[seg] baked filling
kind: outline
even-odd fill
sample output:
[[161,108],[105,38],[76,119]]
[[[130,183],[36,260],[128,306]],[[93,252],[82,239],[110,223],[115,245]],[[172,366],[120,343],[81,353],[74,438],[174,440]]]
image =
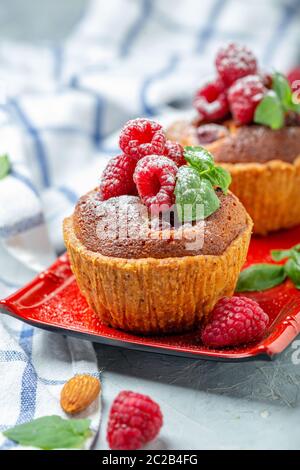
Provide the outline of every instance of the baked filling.
[[194,255],[221,255],[236,237],[247,228],[247,216],[244,208],[235,196],[230,193],[224,195],[221,190],[216,191],[220,201],[220,208],[204,220],[182,225],[177,223],[174,217],[164,214],[162,219],[150,219],[147,210],[138,197],[132,196],[121,196],[102,201],[98,191],[94,190],[80,198],[76,206],[73,218],[73,224],[76,236],[87,249],[110,257],[129,258],[157,258],[180,257]]

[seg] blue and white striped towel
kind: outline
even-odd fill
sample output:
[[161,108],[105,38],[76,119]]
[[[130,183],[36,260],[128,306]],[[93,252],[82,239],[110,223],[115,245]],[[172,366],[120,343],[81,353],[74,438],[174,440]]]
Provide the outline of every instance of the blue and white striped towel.
[[[0,296],[4,297],[49,264],[62,249],[61,220],[70,213],[78,196],[96,184],[107,159],[118,151],[114,132],[128,119],[138,116],[171,115],[177,107],[183,108],[190,103],[192,93],[202,80],[213,73],[213,59],[219,46],[230,40],[245,43],[253,49],[263,66],[287,70],[299,61],[300,0],[254,0],[247,2],[240,0],[122,0],[95,1],[89,3],[84,18],[65,43],[60,45],[34,47],[22,44],[2,43],[0,50],[0,153],[9,153],[13,166],[10,176],[0,182]],[[91,344],[39,331],[7,317],[0,320],[0,430],[45,414],[60,413],[57,397],[62,383],[77,371],[98,374],[96,358]],[[100,409],[93,414],[93,427],[100,421]],[[12,445],[0,437],[0,444],[4,449]]]

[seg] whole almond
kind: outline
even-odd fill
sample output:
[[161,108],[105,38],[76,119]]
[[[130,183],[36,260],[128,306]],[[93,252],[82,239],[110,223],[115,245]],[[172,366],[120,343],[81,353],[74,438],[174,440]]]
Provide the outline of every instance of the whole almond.
[[62,408],[66,413],[71,414],[76,414],[85,409],[96,399],[100,392],[101,387],[100,382],[98,379],[90,375],[76,375],[67,382],[66,382],[61,392],[60,403]]

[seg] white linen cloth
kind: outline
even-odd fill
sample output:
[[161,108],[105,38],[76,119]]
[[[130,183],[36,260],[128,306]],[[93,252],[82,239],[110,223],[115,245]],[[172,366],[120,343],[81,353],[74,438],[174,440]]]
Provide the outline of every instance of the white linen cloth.
[[[249,3],[242,0],[121,0],[94,1],[87,3],[86,14],[64,44],[32,46],[20,43],[2,43],[0,47],[0,154],[8,153],[12,164],[12,173],[0,182],[0,294],[2,298],[18,288],[55,259],[56,254],[63,251],[61,228],[63,218],[70,214],[78,196],[96,185],[108,158],[119,152],[114,132],[129,119],[138,116],[165,116],[189,105],[194,91],[201,82],[214,73],[213,64],[215,54],[220,45],[232,40],[246,44],[253,49],[263,67],[286,71],[299,61],[299,42],[300,4],[298,0],[253,0]],[[64,382],[76,372],[98,373],[96,357],[91,343],[44,332],[0,315],[0,431],[42,415],[61,413],[58,401],[59,390]],[[94,430],[100,424],[100,411],[100,407],[92,414]],[[12,443],[0,437],[0,447],[10,448]]]

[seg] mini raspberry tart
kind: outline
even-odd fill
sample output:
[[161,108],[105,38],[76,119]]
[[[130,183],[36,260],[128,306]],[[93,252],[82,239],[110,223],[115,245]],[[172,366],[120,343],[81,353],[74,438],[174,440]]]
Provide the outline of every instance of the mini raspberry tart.
[[260,72],[255,58],[251,51],[242,46],[231,44],[219,52],[216,59],[217,78],[197,91],[194,101],[194,106],[198,114],[192,122],[184,121],[177,121],[167,130],[167,138],[177,142],[184,146],[193,145],[203,145],[213,154],[216,162],[229,171],[232,177],[231,191],[239,198],[254,221],[254,233],[262,234],[300,224],[300,199],[298,195],[300,184],[300,105],[295,98],[297,89],[293,85],[298,71],[293,71],[288,77],[291,83],[280,73],[269,75]]
[[[100,186],[81,197],[76,206],[73,215],[64,220],[64,236],[73,271],[81,291],[94,311],[104,323],[116,328],[146,334],[161,334],[187,331],[197,327],[202,321],[207,319],[216,302],[225,295],[232,295],[241,269],[245,261],[252,228],[252,221],[242,205],[234,195],[228,191],[230,176],[228,172],[215,165],[212,155],[202,147],[172,147],[166,140],[160,154],[152,154],[140,157],[126,154],[112,159],[102,176]],[[152,128],[161,130],[160,125],[148,124],[141,120],[146,135],[139,134],[139,141],[146,145],[153,140]],[[129,139],[127,148],[134,148]],[[133,162],[133,167],[127,161],[131,158]],[[131,138],[136,139],[136,134],[132,133]],[[135,126],[141,127],[136,119]]]

